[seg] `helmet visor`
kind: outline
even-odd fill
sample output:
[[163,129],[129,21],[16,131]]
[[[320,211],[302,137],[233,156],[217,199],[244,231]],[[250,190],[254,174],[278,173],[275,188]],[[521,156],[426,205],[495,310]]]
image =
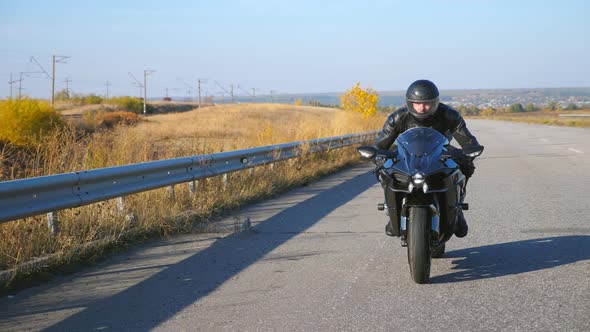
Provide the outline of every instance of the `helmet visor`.
[[439,103],[439,98],[428,100],[416,100],[408,99],[407,104],[408,110],[416,117],[421,119],[425,119],[431,115],[437,110]]

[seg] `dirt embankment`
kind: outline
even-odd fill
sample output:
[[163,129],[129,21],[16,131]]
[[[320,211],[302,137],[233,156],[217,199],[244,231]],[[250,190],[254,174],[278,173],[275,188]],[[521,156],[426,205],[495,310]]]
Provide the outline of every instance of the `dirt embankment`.
[[[155,113],[161,114],[166,113],[170,113],[185,112],[193,110],[199,107],[198,103],[188,102],[176,102],[159,101],[155,102],[151,102],[148,104],[155,108]],[[209,105],[202,105],[203,107]]]
[[[92,113],[101,112],[119,111],[123,109],[113,104],[98,104],[94,105],[86,105],[82,106],[70,105],[58,105],[57,109],[64,117],[77,118],[88,112]],[[159,101],[147,103],[155,110],[153,113],[159,114],[185,112],[190,111],[198,108],[198,103],[186,102],[172,102]],[[209,105],[201,105],[204,106],[211,106]]]

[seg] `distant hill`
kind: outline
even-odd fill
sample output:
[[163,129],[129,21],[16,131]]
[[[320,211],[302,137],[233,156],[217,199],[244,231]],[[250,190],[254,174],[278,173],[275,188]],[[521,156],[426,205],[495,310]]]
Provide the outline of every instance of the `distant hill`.
[[[507,89],[441,90],[441,101],[452,104],[458,104],[482,106],[508,106],[514,103],[520,103],[524,104],[531,103],[542,105],[548,104],[551,101],[556,101],[564,105],[571,103],[583,104],[590,103],[590,88],[530,88],[528,89]],[[280,102],[289,103],[301,98],[304,104],[310,101],[318,101],[324,105],[338,105],[340,101],[337,93],[327,93],[315,94],[312,93],[308,94],[295,94],[274,96],[275,102]],[[382,106],[399,106],[405,104],[405,91],[379,91],[379,100],[378,104]]]
[[[515,103],[545,105],[554,100],[564,106],[570,103],[580,104],[578,105],[590,104],[590,88],[527,88],[525,89],[479,89],[441,90],[441,101],[455,105],[474,105],[484,107],[504,107]],[[296,99],[301,99],[303,104],[313,103],[321,105],[339,105],[340,101],[337,93],[313,93],[291,94],[280,94],[271,96],[267,95],[257,96],[257,102],[294,103]],[[405,91],[379,91],[379,106],[399,106],[405,103]],[[252,102],[251,96],[236,96],[234,101],[247,103]],[[220,103],[219,99],[215,97],[215,102]],[[225,102],[228,102],[229,98],[226,95]]]

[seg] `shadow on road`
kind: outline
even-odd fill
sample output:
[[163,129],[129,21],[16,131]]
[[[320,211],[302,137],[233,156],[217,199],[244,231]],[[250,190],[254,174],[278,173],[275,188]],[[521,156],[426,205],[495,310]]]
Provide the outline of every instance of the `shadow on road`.
[[453,259],[454,269],[459,271],[444,275],[431,277],[431,283],[448,283],[482,279],[499,277],[546,269],[590,259],[590,236],[581,235],[577,236],[565,236],[542,238],[477,247],[457,250],[446,253],[444,257]]
[[[86,304],[86,309],[46,329],[46,331],[100,330],[147,330],[157,327],[210,293],[248,267],[261,259],[270,252],[312,226],[334,210],[353,199],[376,183],[374,175],[367,172],[332,187],[294,206],[283,211],[253,228],[253,232],[237,233],[218,240],[209,247],[178,263],[173,265],[141,282],[111,297]],[[295,259],[304,259],[306,255],[301,255]]]

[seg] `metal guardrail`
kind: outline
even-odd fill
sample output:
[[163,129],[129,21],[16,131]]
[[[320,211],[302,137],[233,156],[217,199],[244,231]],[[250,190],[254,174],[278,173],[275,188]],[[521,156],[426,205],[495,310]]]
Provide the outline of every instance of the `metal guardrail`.
[[16,180],[4,182],[0,182],[0,223],[6,222],[49,212],[48,216],[51,229],[55,211],[83,206],[97,202],[181,183],[190,183],[196,180],[233,172],[297,157],[302,153],[304,147],[309,147],[308,152],[315,153],[343,147],[375,139],[379,131],[319,139],[241,150],[134,164]]

